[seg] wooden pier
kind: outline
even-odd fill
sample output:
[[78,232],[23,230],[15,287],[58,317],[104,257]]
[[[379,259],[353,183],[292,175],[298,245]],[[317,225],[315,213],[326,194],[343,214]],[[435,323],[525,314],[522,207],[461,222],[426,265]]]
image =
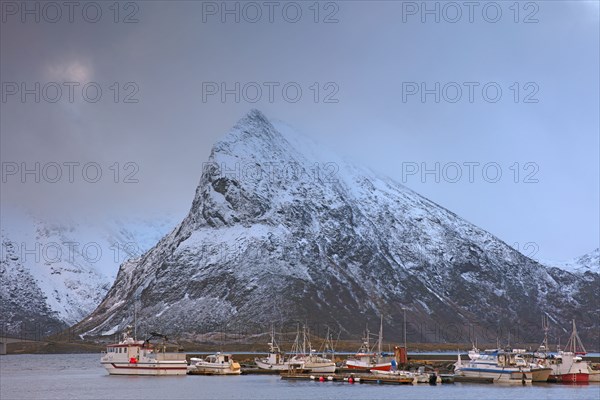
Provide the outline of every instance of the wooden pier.
[[329,374],[307,373],[281,373],[281,379],[288,380],[310,380],[322,382],[332,381],[352,383],[362,383],[385,384],[412,384],[414,379],[409,377],[387,376],[380,376],[369,374]]

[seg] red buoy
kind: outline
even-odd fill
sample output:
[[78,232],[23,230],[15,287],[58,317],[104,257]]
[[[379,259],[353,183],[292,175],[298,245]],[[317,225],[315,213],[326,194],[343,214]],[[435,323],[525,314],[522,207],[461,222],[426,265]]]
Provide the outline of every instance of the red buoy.
[[326,379],[322,376],[320,376],[319,379],[320,382],[324,382],[325,380]]

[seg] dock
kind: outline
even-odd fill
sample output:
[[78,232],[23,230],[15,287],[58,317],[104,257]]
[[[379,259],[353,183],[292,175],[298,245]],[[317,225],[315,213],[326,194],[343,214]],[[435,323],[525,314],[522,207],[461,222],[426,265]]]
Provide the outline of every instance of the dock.
[[339,382],[356,383],[388,384],[413,384],[413,378],[390,376],[378,376],[370,374],[329,374],[307,373],[281,373],[281,379],[286,380],[310,380],[322,382],[331,381]]

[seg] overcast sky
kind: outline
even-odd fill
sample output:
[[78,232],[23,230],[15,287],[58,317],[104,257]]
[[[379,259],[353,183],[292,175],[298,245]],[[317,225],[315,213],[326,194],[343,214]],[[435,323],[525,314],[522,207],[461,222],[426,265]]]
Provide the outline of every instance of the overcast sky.
[[[538,259],[568,259],[591,251],[599,244],[599,1],[578,1],[502,2],[447,3],[423,2],[322,2],[316,7],[313,2],[122,2],[117,9],[113,2],[79,3],[71,10],[62,3],[2,2],[1,51],[2,108],[1,112],[2,204],[21,204],[39,212],[113,216],[135,213],[150,217],[169,212],[182,217],[189,209],[198,180],[213,143],[252,107],[262,110],[269,118],[280,119],[338,152],[402,183],[521,249]],[[40,183],[33,174],[21,176],[23,167],[33,169],[40,162]],[[232,92],[221,98],[222,83]],[[422,169],[439,170],[422,176]],[[56,179],[56,163],[63,175]],[[94,183],[99,168],[103,175]]]

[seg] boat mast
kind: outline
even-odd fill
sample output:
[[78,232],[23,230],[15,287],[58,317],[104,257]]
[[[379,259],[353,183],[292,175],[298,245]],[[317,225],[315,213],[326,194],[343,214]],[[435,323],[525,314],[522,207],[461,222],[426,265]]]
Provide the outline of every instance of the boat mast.
[[[566,349],[574,354],[576,354],[580,353],[585,354],[586,352],[585,348],[578,335],[577,330],[575,323],[575,321],[573,318],[572,323],[573,331],[566,346],[565,347]],[[579,348],[582,350],[578,351],[578,349]]]
[[381,357],[382,349],[383,328],[383,315],[381,315],[380,324],[379,336],[378,341],[378,349],[377,362],[379,362]]
[[271,324],[271,336],[270,351],[273,352],[278,351],[278,347],[275,341],[275,335],[274,326],[275,325]]
[[304,357],[306,354],[306,325],[303,325],[303,345],[302,347]]
[[406,324],[406,309],[407,308],[403,307],[403,322],[404,344],[405,352],[407,352],[407,343]]
[[544,337],[542,345],[544,348],[546,353],[547,352],[549,351],[548,339],[549,323],[548,316],[546,315],[542,315],[542,325],[544,333]]

